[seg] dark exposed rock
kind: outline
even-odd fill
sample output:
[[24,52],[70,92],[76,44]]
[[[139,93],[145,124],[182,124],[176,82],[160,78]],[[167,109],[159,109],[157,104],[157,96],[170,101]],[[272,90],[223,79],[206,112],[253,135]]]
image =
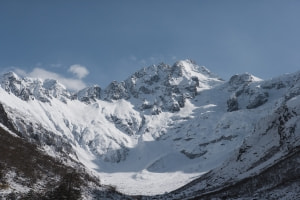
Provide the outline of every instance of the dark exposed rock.
[[154,92],[152,90],[147,88],[148,87],[143,86],[139,88],[139,91],[143,92],[145,94],[150,94]]
[[194,159],[202,156],[206,154],[208,152],[206,151],[199,153],[191,153],[184,150],[183,150],[180,152],[190,159]]
[[150,79],[146,80],[145,81],[146,84],[151,85],[152,85],[160,80],[160,78],[157,74],[153,76],[152,75]]
[[149,102],[144,102],[141,107],[142,110],[149,109],[153,108],[153,105],[148,103]]
[[227,111],[230,112],[237,111],[239,109],[238,105],[239,107],[238,102],[236,96],[235,96],[231,97],[231,98],[227,100],[227,107],[228,105]]
[[261,85],[262,88],[265,89],[273,89],[273,88],[277,89],[281,89],[286,87],[286,85],[281,81],[277,82],[272,82],[274,83],[267,82]]
[[247,109],[251,109],[256,108],[264,104],[268,101],[268,97],[269,97],[268,93],[265,92],[265,93],[256,94],[253,100],[249,102],[248,106],[247,104]]
[[4,125],[10,130],[16,133],[18,133],[18,132],[15,127],[13,123],[9,117],[8,117],[6,112],[2,104],[0,102],[0,123]]
[[114,81],[104,90],[105,95],[104,99],[108,100],[112,99],[113,100],[126,99],[130,98],[129,94],[125,87],[125,83],[123,82],[119,83],[115,81]]
[[93,102],[97,100],[101,99],[101,88],[98,86],[92,86],[94,87],[89,87],[81,90],[75,94],[73,95],[72,99],[77,99],[88,104],[89,103]]
[[232,76],[229,81],[229,84],[234,87],[237,88],[241,86],[242,85],[248,84],[254,80],[254,78],[251,74],[245,73],[246,74],[236,75]]

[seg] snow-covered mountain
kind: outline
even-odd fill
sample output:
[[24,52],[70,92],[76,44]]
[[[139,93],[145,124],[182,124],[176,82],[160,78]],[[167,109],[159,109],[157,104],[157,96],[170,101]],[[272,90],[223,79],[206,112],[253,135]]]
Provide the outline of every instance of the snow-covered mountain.
[[[77,163],[93,174],[99,177],[102,183],[114,185],[123,193],[135,195],[155,195],[176,190],[170,193],[154,197],[172,199],[225,197],[228,191],[234,194],[228,198],[237,198],[243,194],[247,197],[262,195],[268,195],[276,190],[278,195],[289,190],[291,197],[296,197],[299,192],[299,156],[299,152],[300,72],[283,76],[265,81],[249,74],[233,75],[229,81],[224,81],[204,67],[200,66],[189,60],[182,60],[171,66],[162,63],[141,69],[122,82],[113,82],[105,88],[98,86],[89,87],[77,92],[68,91],[64,86],[55,80],[43,80],[35,78],[22,77],[12,72],[2,75],[0,79],[0,122],[13,133],[30,143],[35,144],[50,156],[61,159],[66,164]],[[264,176],[268,177],[277,172],[284,172],[276,181],[266,181],[264,186],[256,184],[255,180]],[[238,188],[238,183],[244,183],[246,188],[253,188],[246,192]],[[288,180],[288,185],[279,185]],[[283,162],[292,163],[287,166]],[[252,182],[246,181],[251,178]]]

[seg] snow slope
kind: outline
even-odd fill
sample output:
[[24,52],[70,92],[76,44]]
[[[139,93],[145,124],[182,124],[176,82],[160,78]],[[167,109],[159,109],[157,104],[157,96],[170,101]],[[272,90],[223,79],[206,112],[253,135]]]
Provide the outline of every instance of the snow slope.
[[[8,121],[5,125],[33,143],[37,143],[51,155],[79,161],[89,169],[98,175],[103,183],[115,185],[119,191],[129,194],[145,194],[149,195],[162,194],[176,189],[212,170],[222,168],[249,141],[256,144],[254,133],[261,127],[265,127],[264,121],[269,120],[278,109],[285,103],[290,106],[297,106],[300,92],[300,73],[286,75],[270,80],[264,81],[249,74],[234,75],[229,81],[225,82],[210,72],[205,67],[201,67],[188,60],[176,62],[173,66],[162,64],[142,69],[131,76],[122,83],[113,82],[105,89],[95,86],[84,89],[76,93],[72,93],[66,90],[64,86],[54,80],[43,80],[31,78],[21,77],[11,72],[3,75],[0,81],[0,103],[5,111]],[[265,146],[270,136],[265,136],[258,146]],[[251,157],[246,157],[245,162],[249,164],[257,162]],[[259,159],[265,149],[256,149]],[[242,166],[237,165],[238,170],[242,170]],[[270,146],[274,145],[271,139]]]

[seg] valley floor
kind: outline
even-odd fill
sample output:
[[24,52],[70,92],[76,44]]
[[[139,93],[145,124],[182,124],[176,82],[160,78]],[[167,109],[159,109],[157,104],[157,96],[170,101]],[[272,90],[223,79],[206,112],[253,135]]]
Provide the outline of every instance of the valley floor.
[[101,183],[107,185],[111,185],[116,186],[116,188],[119,192],[130,195],[152,195],[163,194],[174,190],[201,176],[201,173],[195,173],[187,174],[182,172],[162,173],[154,173],[144,170],[138,173],[134,172],[118,173],[98,173],[101,177]]

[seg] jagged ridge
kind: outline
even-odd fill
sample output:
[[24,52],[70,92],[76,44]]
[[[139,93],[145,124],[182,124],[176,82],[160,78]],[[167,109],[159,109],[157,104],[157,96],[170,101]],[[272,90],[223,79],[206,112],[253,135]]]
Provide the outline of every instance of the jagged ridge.
[[[299,119],[293,112],[298,112],[300,89],[300,72],[265,81],[248,74],[234,75],[227,83],[199,65],[187,60],[177,62],[172,66],[161,64],[142,69],[122,82],[112,82],[105,90],[97,86],[89,87],[78,92],[71,92],[55,80],[42,80],[31,78],[22,78],[13,73],[6,74],[1,78],[0,101],[2,110],[1,119],[7,127],[28,141],[38,144],[50,154],[69,160],[76,160],[82,163],[89,169],[105,177],[109,183],[116,183],[109,173],[118,172],[118,180],[126,181],[133,180],[132,188],[138,189],[137,195],[149,188],[151,194],[163,193],[174,189],[196,177],[192,173],[202,174],[212,170],[210,181],[218,180],[213,186],[222,188],[227,180],[233,180],[232,185],[241,179],[236,179],[237,173],[243,174],[246,178],[252,173],[260,173],[260,169],[266,169],[271,166],[264,163],[275,163],[274,156],[279,156],[279,147],[289,144],[290,149],[296,148],[295,142],[291,146],[291,141],[299,142],[298,134],[285,135],[291,130],[299,130],[293,120]],[[188,198],[194,196],[199,191],[208,192],[210,187],[203,191],[200,180],[197,186],[171,194],[170,198],[181,198],[185,192]],[[265,143],[261,143],[256,139],[270,137],[265,130],[273,130],[278,137]],[[162,172],[163,185],[150,177]],[[170,179],[163,175],[163,172],[177,175]],[[127,191],[131,184],[119,187],[121,191]],[[261,153],[254,157],[249,155],[257,150]],[[184,183],[173,182],[180,176]],[[285,105],[291,114],[285,114]],[[222,171],[218,166],[221,166],[228,171]],[[229,176],[218,177],[222,173]],[[183,176],[176,173],[182,170]],[[241,166],[235,163],[246,163]],[[243,171],[244,168],[252,172]],[[268,153],[263,153],[262,148]]]

